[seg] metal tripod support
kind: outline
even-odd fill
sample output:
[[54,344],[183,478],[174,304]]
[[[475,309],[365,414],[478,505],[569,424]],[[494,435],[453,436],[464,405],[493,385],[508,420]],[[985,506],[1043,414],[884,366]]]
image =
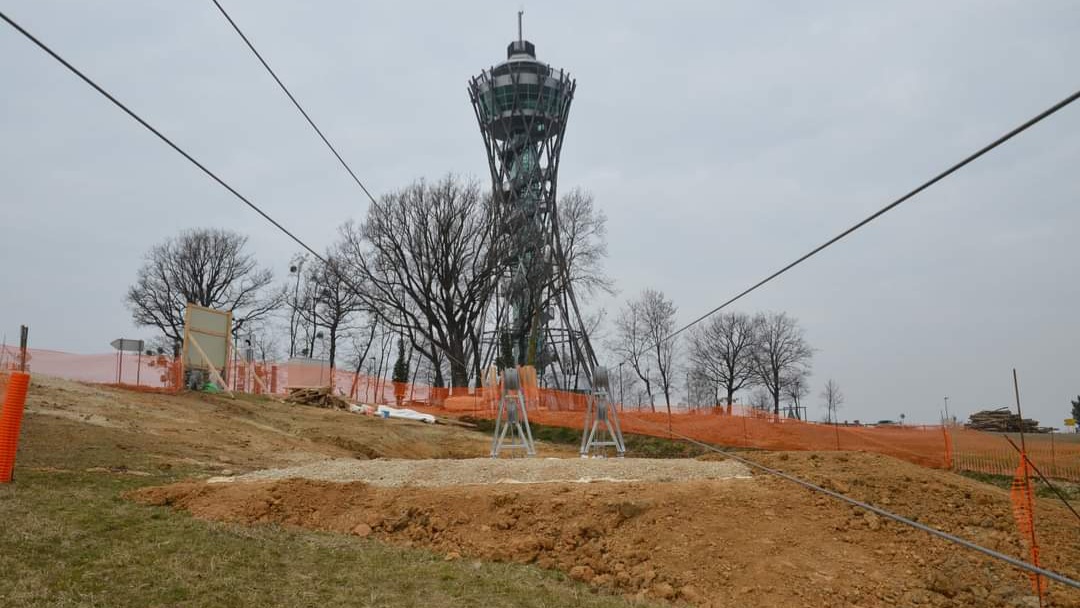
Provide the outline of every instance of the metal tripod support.
[[587,403],[580,454],[582,458],[588,458],[594,450],[598,452],[607,447],[614,447],[619,458],[625,457],[625,445],[616,409],[611,404],[609,398],[609,378],[606,368],[596,367],[593,371],[593,385],[590,397]]
[[[497,459],[502,449],[524,449],[527,456],[535,456],[536,453],[526,410],[523,392],[521,388],[518,370],[510,368],[503,371],[503,383],[495,425],[492,447],[490,456]],[[506,442],[508,433],[510,441]]]

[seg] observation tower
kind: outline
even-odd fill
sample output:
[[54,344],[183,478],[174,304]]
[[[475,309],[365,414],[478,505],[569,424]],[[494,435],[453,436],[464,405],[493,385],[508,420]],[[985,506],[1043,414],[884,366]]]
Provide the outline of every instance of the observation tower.
[[[492,178],[494,242],[506,252],[503,275],[493,301],[495,329],[485,333],[489,362],[494,357],[498,367],[507,371],[517,365],[533,365],[542,378],[549,373],[555,388],[566,390],[585,388],[591,394],[582,443],[582,456],[594,447],[615,446],[620,457],[624,450],[615,410],[608,407],[608,375],[597,363],[574,292],[566,252],[561,241],[557,200],[558,167],[576,82],[568,73],[538,60],[534,44],[522,38],[522,12],[518,12],[518,38],[507,46],[507,59],[469,80],[469,95],[480,129]],[[504,374],[504,386],[517,383],[517,371]],[[610,430],[611,441],[603,441],[595,433]],[[497,456],[497,440],[492,453]]]
[[[549,365],[559,365],[565,377],[581,366],[589,378],[596,361],[586,335],[580,331],[579,311],[570,286],[558,228],[557,199],[558,166],[576,83],[568,73],[537,60],[534,44],[521,37],[521,16],[519,12],[519,38],[508,45],[506,60],[470,80],[469,92],[487,154],[494,198],[493,217],[501,242],[509,253],[496,304],[497,329],[491,341],[499,352],[499,364],[536,365],[541,372]],[[556,349],[570,344],[569,361],[560,359]]]

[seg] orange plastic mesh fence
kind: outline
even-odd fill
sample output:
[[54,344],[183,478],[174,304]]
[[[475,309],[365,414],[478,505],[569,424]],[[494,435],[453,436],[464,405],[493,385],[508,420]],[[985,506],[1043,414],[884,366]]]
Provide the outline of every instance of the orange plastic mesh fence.
[[7,483],[12,481],[20,434],[21,426],[29,383],[29,375],[21,372],[12,372],[6,383],[0,414],[0,483]]
[[[1019,462],[1019,455],[1002,435],[1010,437],[1016,445],[1020,443],[1018,434],[987,433],[959,428],[949,430],[953,445],[954,469],[1008,476],[1012,476]],[[1080,481],[1080,435],[1072,433],[1062,434],[1025,434],[1027,455],[1046,477],[1076,481]]]
[[[1025,454],[1021,456],[1020,462],[1014,474],[1010,492],[1010,497],[1012,509],[1022,543],[1029,550],[1031,563],[1039,567],[1039,551],[1035,533],[1034,494],[1033,490],[1032,479],[1035,473]],[[1034,572],[1029,574],[1033,590],[1040,598],[1040,606],[1045,594],[1047,581]]]
[[[175,390],[179,388],[179,369],[171,357],[129,353],[119,355],[115,353],[103,354],[76,354],[44,349],[29,349],[27,357],[27,371],[36,374],[51,376],[77,381],[138,387],[154,390]],[[18,361],[9,354],[4,357],[4,365],[9,369],[17,369]]]
[[[722,445],[781,450],[847,450],[883,453],[925,466],[1012,476],[1020,457],[1001,435],[953,427],[902,425],[859,426],[842,424],[836,425],[795,420],[736,404],[732,406],[674,409],[670,422],[672,430],[699,440]],[[318,370],[318,384],[331,384],[336,395],[356,403],[399,405],[451,416],[494,417],[500,393],[497,375],[485,374],[484,386],[476,388],[436,388],[423,383],[396,383],[352,370]],[[182,387],[182,371],[171,357],[124,354],[78,355],[49,350],[30,349],[29,366],[31,372],[86,382],[116,384],[148,390],[175,391]],[[312,370],[299,370],[289,363],[265,361],[232,361],[223,372],[232,391],[283,395],[293,386],[312,386]],[[525,367],[520,375],[531,421],[580,429],[588,397],[580,393],[538,387],[535,372]],[[1028,457],[1050,478],[1080,481],[1080,434],[1036,434],[1027,436]],[[657,406],[657,411],[618,406],[626,433],[664,435],[648,424],[669,425],[665,406]],[[10,356],[0,363],[9,367],[12,360]]]

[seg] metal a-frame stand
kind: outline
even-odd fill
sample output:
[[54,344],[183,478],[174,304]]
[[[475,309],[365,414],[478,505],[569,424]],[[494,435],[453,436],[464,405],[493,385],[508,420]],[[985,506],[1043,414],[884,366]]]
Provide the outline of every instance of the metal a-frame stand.
[[587,406],[582,438],[580,454],[582,458],[588,458],[595,449],[599,455],[603,455],[603,448],[610,447],[615,447],[617,457],[621,458],[625,456],[625,444],[623,438],[616,408],[612,407],[609,398],[609,380],[606,368],[596,367],[593,371],[593,387]]
[[[503,383],[495,425],[492,447],[490,456],[497,459],[501,451],[505,449],[523,449],[528,457],[536,454],[526,410],[523,391],[521,389],[518,370],[509,368],[503,371]],[[506,442],[508,433],[511,441]]]

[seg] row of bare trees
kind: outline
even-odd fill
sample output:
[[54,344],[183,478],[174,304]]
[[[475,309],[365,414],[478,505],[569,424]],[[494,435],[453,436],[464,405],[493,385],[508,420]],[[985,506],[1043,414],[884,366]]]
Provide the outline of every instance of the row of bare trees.
[[[628,301],[615,320],[615,335],[609,345],[612,352],[629,366],[634,384],[640,383],[641,392],[654,411],[657,394],[662,396],[670,412],[673,388],[684,377],[679,371],[685,371],[687,401],[711,401],[713,405],[726,404],[730,408],[737,392],[753,388],[759,389],[759,406],[769,406],[779,416],[782,401],[788,404],[793,416],[801,417],[801,401],[808,392],[808,380],[813,353],[797,320],[783,312],[752,315],[737,312],[716,314],[691,328],[686,336],[674,335],[677,307],[662,292],[646,288],[635,298]],[[626,380],[620,371],[616,376],[621,382]]]
[[[494,202],[476,183],[449,176],[434,182],[421,180],[387,195],[369,209],[364,220],[343,223],[334,242],[320,258],[306,254],[294,257],[284,281],[276,282],[272,270],[259,266],[247,248],[246,236],[220,229],[187,230],[150,250],[126,298],[136,324],[157,328],[165,342],[181,340],[186,302],[234,312],[234,336],[264,358],[306,356],[328,359],[335,367],[341,359],[352,369],[381,375],[390,369],[392,352],[397,345],[397,367],[436,386],[467,387],[492,360],[490,328],[500,323],[496,293],[513,257],[505,230],[500,229]],[[813,354],[797,321],[785,313],[719,313],[674,338],[678,308],[662,291],[647,289],[628,301],[613,320],[613,338],[606,342],[622,401],[625,387],[654,410],[659,396],[670,411],[674,396],[684,390],[689,402],[732,405],[736,393],[753,389],[750,401],[779,415],[782,401],[799,417]],[[573,191],[560,198],[560,229],[574,290],[589,296],[614,291],[604,271],[606,219],[587,192]],[[539,360],[555,360],[561,353],[544,352]],[[603,314],[598,313],[588,322],[599,325]],[[566,378],[563,386],[573,388],[577,381]],[[277,347],[282,333],[289,348]]]
[[[343,345],[349,353],[348,363],[360,372],[365,363],[381,372],[388,352],[400,339],[411,347],[401,368],[430,375],[424,379],[437,386],[462,386],[481,376],[488,350],[484,330],[498,321],[492,301],[512,257],[505,228],[498,223],[494,200],[475,182],[448,176],[433,182],[421,180],[385,196],[370,207],[362,220],[343,223],[334,242],[320,258],[306,254],[294,257],[286,280],[276,284],[272,271],[259,266],[247,249],[247,237],[221,229],[190,229],[150,250],[126,299],[136,324],[156,328],[167,343],[181,340],[186,302],[234,312],[234,336],[268,349],[278,344],[264,335],[286,333],[289,356],[320,356],[337,365]],[[586,191],[574,190],[559,199],[560,236],[569,265],[569,279],[581,292],[611,291],[611,282],[603,272],[606,218]]]

